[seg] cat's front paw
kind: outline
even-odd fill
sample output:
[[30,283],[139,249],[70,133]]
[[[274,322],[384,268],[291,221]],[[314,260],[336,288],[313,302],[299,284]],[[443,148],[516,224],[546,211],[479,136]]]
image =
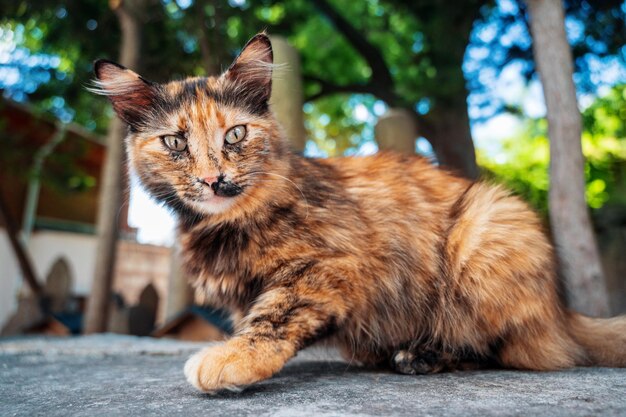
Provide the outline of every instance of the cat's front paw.
[[268,378],[281,369],[285,361],[281,358],[274,355],[269,356],[258,346],[253,350],[244,342],[233,339],[222,344],[206,348],[190,357],[185,364],[184,371],[187,381],[200,391],[207,393],[214,393],[221,390],[239,391],[246,386]]

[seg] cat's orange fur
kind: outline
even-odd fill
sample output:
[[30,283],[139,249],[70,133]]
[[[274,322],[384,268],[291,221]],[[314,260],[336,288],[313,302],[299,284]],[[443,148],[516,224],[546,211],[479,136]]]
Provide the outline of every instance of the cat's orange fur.
[[[554,251],[536,214],[523,202],[499,186],[465,180],[437,168],[422,158],[383,153],[362,158],[306,159],[290,152],[283,134],[267,105],[271,83],[271,45],[262,33],[251,40],[235,63],[219,78],[196,78],[160,85],[147,82],[133,72],[106,61],[96,63],[99,92],[109,95],[118,114],[129,124],[128,149],[131,165],[149,192],[177,213],[185,267],[193,278],[193,285],[211,304],[228,308],[239,318],[234,336],[223,344],[207,348],[191,358],[184,367],[187,378],[198,389],[209,392],[248,385],[274,375],[300,349],[323,338],[338,346],[351,361],[374,365],[389,365],[403,373],[426,373],[456,368],[465,363],[494,363],[507,368],[549,370],[582,365],[626,366],[626,319],[595,320],[566,310],[558,296]],[[238,124],[247,127],[247,136],[239,143],[225,143],[225,133]],[[165,145],[164,136],[174,135],[188,146],[183,152],[172,151]],[[219,183],[203,179],[220,177]]]

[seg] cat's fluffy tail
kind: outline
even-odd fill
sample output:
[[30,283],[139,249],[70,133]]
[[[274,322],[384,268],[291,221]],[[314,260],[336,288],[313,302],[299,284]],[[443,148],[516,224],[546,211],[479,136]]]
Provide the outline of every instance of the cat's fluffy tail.
[[579,345],[586,351],[587,362],[578,365],[591,365],[611,367],[626,367],[626,316],[621,316],[607,319],[599,318],[592,318],[573,312],[569,312],[569,326],[570,334]]

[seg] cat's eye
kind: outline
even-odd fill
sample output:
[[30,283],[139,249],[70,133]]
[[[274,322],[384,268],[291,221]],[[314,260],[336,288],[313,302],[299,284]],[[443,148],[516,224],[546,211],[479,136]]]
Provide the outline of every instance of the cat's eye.
[[225,138],[226,142],[233,144],[239,142],[245,138],[247,131],[246,132],[246,127],[243,125],[237,125],[232,128],[226,133]]
[[172,135],[167,135],[162,137],[163,143],[170,149],[174,151],[181,152],[187,148],[187,144],[186,140],[178,136]]

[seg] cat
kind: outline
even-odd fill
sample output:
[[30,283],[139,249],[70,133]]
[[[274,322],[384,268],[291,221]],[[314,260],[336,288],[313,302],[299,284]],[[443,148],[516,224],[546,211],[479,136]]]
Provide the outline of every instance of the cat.
[[108,96],[117,115],[128,125],[127,149],[130,165],[147,191],[176,214],[183,264],[196,289],[210,304],[231,310],[237,322],[234,336],[222,344],[210,346],[189,358],[183,369],[189,383],[204,392],[241,388],[268,378],[279,371],[298,351],[321,339],[336,345],[350,362],[371,366],[386,366],[405,374],[425,374],[487,363],[513,369],[554,370],[581,365],[626,366],[626,317],[594,319],[567,310],[559,297],[554,249],[545,234],[538,216],[521,200],[499,186],[466,180],[436,167],[423,158],[382,152],[368,157],[309,159],[293,153],[269,106],[273,63],[272,46],[266,33],[254,36],[227,70],[218,77],[198,77],[157,85],[113,62],[102,60],[95,62],[95,92]]

